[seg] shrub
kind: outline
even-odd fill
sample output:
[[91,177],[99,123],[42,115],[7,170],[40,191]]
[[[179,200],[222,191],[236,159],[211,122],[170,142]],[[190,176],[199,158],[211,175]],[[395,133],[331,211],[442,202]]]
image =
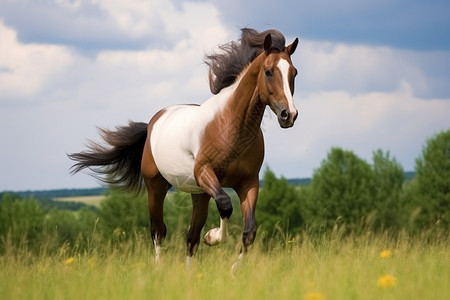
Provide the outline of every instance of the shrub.
[[126,240],[131,237],[136,233],[147,234],[149,227],[149,219],[147,207],[147,199],[145,195],[139,195],[136,197],[133,193],[128,193],[118,190],[111,190],[106,196],[106,197],[101,203],[99,213],[99,227],[107,239],[108,238],[112,237],[118,240]]
[[45,214],[39,202],[31,198],[29,199],[22,199],[19,197],[14,195],[4,194],[0,203],[0,236],[1,240],[0,248],[0,252],[3,253],[7,244],[11,244],[16,247],[24,247],[32,251],[39,251],[40,240],[42,236]]

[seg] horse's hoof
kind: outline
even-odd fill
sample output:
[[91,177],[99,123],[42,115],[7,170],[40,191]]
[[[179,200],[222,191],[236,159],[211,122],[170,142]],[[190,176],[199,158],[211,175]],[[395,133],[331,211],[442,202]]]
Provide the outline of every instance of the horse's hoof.
[[237,275],[239,266],[239,264],[240,263],[236,262],[232,265],[231,270],[231,274],[233,278]]
[[237,261],[232,265],[231,270],[232,276],[234,277],[236,276],[241,263],[243,257],[243,253],[240,253],[240,254]]
[[204,237],[204,243],[209,246],[214,246],[218,245],[221,241],[221,235],[220,228],[213,228],[206,233]]

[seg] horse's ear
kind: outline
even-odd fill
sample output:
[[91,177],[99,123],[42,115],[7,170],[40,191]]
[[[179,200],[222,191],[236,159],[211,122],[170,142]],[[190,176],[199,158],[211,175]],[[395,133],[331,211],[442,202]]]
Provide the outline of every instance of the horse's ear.
[[272,40],[271,35],[270,33],[266,35],[264,41],[264,49],[266,53],[267,54],[268,54],[272,47]]
[[295,51],[297,47],[299,40],[300,39],[296,38],[293,43],[288,46],[287,47],[287,52],[290,54],[288,55],[292,55]]

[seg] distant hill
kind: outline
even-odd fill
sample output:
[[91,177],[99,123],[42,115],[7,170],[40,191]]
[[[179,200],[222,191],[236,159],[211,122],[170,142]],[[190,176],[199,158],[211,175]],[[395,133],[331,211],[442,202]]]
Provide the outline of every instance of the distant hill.
[[98,187],[100,188],[80,189],[61,189],[51,190],[29,191],[25,191],[15,192],[13,193],[25,198],[31,197],[38,198],[47,198],[51,199],[55,198],[70,197],[86,196],[101,195],[106,192],[106,188]]
[[95,206],[88,205],[84,203],[76,201],[54,201],[55,198],[73,197],[92,196],[101,195],[105,193],[106,189],[104,188],[93,188],[89,189],[63,189],[51,190],[31,191],[9,192],[8,191],[0,192],[0,202],[4,199],[4,195],[9,195],[9,199],[15,200],[32,198],[39,202],[42,206],[45,211],[49,211],[52,209],[60,209],[71,210],[75,211],[85,207],[87,207],[92,210],[96,210]]
[[414,177],[415,176],[415,172],[414,171],[410,171],[408,172],[404,172],[404,179],[405,183],[407,183],[411,181]]
[[310,184],[311,180],[311,178],[296,178],[294,179],[287,179],[287,181],[289,184],[301,186],[306,186]]
[[[28,191],[12,192],[12,194],[16,194],[24,198],[32,197],[37,198],[53,199],[55,198],[70,197],[89,196],[102,195],[106,193],[107,188],[99,187],[100,188],[76,189],[64,189],[48,190],[32,191]],[[310,178],[295,178],[291,179],[287,179],[288,183],[293,185],[304,186],[309,185],[312,179]],[[404,179],[406,183],[410,182],[415,176],[415,172],[410,171],[408,172],[404,172]],[[259,183],[262,185],[262,182]]]
[[[292,179],[287,179],[288,183],[294,185],[306,186],[309,185],[312,179],[313,178],[296,178]],[[404,172],[404,182],[407,183],[411,181],[414,177],[415,176],[415,172],[413,171],[407,171],[409,172]]]

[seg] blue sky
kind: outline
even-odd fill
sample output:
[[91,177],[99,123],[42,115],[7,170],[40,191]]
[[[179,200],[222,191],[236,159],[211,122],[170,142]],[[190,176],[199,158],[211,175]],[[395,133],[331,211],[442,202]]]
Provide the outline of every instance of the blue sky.
[[333,146],[351,150],[370,162],[373,151],[379,148],[390,152],[406,170],[413,170],[425,140],[440,131],[450,129],[450,3],[446,1],[276,1],[231,1],[58,0],[48,1],[20,0],[2,0],[0,5],[0,139],[2,144],[0,159],[0,190],[14,190],[95,187],[98,183],[86,174],[69,175],[70,162],[65,154],[83,150],[87,139],[98,140],[96,126],[111,128],[124,124],[129,120],[146,121],[162,107],[180,103],[201,103],[210,97],[206,67],[202,61],[205,53],[213,51],[220,44],[237,39],[241,27],[249,26],[261,30],[276,28],[282,31],[290,42],[299,36],[300,45],[292,60],[301,74],[297,78],[294,99],[300,115],[296,125],[288,130],[280,129],[273,114],[268,110],[262,125],[266,140],[266,163],[278,174],[287,177],[310,177]]

